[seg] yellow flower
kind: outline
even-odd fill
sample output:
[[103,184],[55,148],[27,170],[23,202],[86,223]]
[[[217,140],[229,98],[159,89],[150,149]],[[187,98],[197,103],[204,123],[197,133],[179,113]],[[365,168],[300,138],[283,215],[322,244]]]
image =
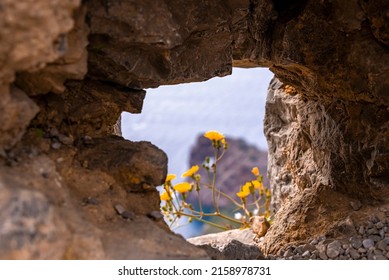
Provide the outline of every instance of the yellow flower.
[[178,191],[180,193],[184,193],[190,191],[192,187],[188,182],[181,182],[183,183],[179,183],[174,186],[173,185],[174,190]]
[[235,194],[239,197],[242,198],[243,198],[247,197],[250,193],[250,184],[249,182],[245,182],[247,183],[241,187],[241,191]]
[[166,183],[171,181],[175,179],[176,177],[176,175],[174,174],[169,174],[166,176],[165,183]]
[[189,170],[188,170],[182,174],[182,177],[190,177],[196,173],[199,169],[199,166],[197,165],[192,166]]
[[259,171],[258,167],[254,167],[254,169],[253,167],[251,171],[255,176],[259,176],[260,172],[259,174]]
[[172,198],[172,196],[170,192],[169,193],[165,191],[165,192],[160,195],[160,199],[163,201],[170,201]]
[[262,189],[263,185],[262,183],[256,180],[254,180],[250,182],[253,184],[253,185],[255,189]]
[[216,131],[212,130],[207,132],[204,134],[204,137],[208,138],[210,140],[214,141],[218,141],[224,139],[224,135]]

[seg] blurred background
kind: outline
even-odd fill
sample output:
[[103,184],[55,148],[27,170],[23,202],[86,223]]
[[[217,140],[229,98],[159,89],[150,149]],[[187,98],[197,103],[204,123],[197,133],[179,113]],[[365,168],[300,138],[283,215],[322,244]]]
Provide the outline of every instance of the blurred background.
[[[234,193],[241,187],[237,183],[243,184],[245,181],[253,179],[250,171],[253,166],[258,165],[262,174],[266,176],[267,152],[267,144],[263,131],[263,122],[267,89],[273,74],[266,68],[253,68],[249,69],[233,68],[232,75],[221,78],[217,77],[204,82],[166,86],[162,86],[156,89],[148,89],[141,114],[122,113],[122,129],[123,137],[132,141],[149,141],[166,152],[168,156],[168,172],[177,174],[177,179],[172,183],[179,183],[181,174],[194,164],[201,164],[210,147],[203,140],[202,134],[209,130],[216,130],[224,134],[231,144],[226,154],[229,156],[228,164],[221,166],[219,184],[226,188],[226,192]],[[214,231],[200,223],[192,223],[188,225],[185,221],[181,221],[182,226],[172,229],[187,238]]]

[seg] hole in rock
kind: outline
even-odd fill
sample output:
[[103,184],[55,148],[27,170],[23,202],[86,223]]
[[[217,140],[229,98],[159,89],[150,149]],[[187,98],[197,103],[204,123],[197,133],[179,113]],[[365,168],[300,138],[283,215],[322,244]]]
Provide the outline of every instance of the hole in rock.
[[[217,130],[236,143],[229,148],[226,153],[235,154],[230,157],[236,163],[231,163],[231,168],[244,169],[246,161],[246,172],[251,173],[249,168],[252,164],[260,166],[266,165],[267,149],[267,143],[263,131],[263,120],[265,112],[265,103],[268,85],[273,75],[268,69],[261,68],[243,69],[234,67],[232,75],[221,78],[217,77],[203,82],[164,86],[154,89],[148,89],[141,114],[122,113],[122,129],[123,137],[132,141],[149,141],[166,152],[168,156],[168,172],[177,174],[176,184],[182,179],[181,174],[186,171],[195,160],[202,155],[202,134],[209,130]],[[201,223],[193,223],[172,229],[186,237],[199,235],[210,231]],[[242,184],[251,178],[234,178]],[[234,152],[232,146],[237,147],[238,152]],[[262,174],[267,171],[261,170]]]

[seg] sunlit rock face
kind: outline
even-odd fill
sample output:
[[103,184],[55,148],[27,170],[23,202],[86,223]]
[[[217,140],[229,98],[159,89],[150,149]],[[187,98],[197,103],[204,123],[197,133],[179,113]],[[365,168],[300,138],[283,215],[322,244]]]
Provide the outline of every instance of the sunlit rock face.
[[121,138],[117,121],[122,111],[140,114],[146,88],[162,85],[199,81],[230,74],[232,67],[269,67],[276,75],[269,88],[266,113],[265,131],[269,144],[269,178],[274,194],[273,205],[278,211],[263,244],[264,252],[276,252],[290,243],[303,241],[318,235],[338,236],[351,234],[348,225],[362,223],[370,215],[383,216],[388,209],[389,138],[389,70],[389,5],[387,1],[278,1],[237,0],[199,1],[195,0],[135,1],[70,0],[64,1],[39,0],[26,3],[3,1],[0,19],[2,43],[0,47],[0,214],[0,258],[52,259],[71,258],[208,258],[206,254],[172,233],[162,221],[149,213],[159,210],[159,195],[154,186],[162,184],[166,175],[167,159],[163,151],[147,142],[136,143]]

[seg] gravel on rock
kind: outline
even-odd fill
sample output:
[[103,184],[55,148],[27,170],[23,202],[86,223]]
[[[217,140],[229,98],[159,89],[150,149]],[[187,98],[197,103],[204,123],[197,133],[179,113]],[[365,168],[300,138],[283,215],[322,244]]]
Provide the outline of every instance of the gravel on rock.
[[389,217],[382,221],[373,216],[366,224],[355,228],[356,235],[349,238],[339,240],[327,238],[324,235],[311,240],[305,244],[301,244],[296,246],[292,246],[283,251],[279,256],[273,255],[266,256],[269,259],[302,260],[307,259],[332,260],[336,259],[343,260],[389,260]]

